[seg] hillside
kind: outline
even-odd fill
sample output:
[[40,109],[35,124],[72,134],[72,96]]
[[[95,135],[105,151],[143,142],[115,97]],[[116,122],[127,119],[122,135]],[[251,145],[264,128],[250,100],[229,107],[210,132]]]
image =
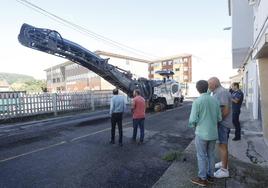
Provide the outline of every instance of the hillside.
[[35,80],[34,77],[26,75],[20,74],[10,73],[6,73],[0,72],[0,80],[3,79],[7,81],[10,85],[14,83],[23,83],[33,81]]

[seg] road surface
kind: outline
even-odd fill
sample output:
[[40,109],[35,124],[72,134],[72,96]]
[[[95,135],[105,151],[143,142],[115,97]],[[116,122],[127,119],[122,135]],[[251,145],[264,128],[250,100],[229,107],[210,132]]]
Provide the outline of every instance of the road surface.
[[123,128],[123,148],[117,144],[113,145],[109,145],[110,135],[110,121],[106,119],[89,123],[78,124],[51,130],[47,130],[35,137],[25,139],[1,146],[0,151],[0,187],[25,187],[29,188],[34,187],[112,187],[118,188],[123,187],[136,187],[141,188],[146,187],[150,187],[156,182],[169,166],[172,163],[162,160],[163,156],[172,151],[183,151],[194,137],[193,130],[187,128],[188,119],[191,106],[191,102],[185,102],[183,106],[165,111],[166,112],[148,114],[145,123],[145,143],[142,145],[138,145],[131,142],[132,130],[132,121],[130,117],[124,119]]

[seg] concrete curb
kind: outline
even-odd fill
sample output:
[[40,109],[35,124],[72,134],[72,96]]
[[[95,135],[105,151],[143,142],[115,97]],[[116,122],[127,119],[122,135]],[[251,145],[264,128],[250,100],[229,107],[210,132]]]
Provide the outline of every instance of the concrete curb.
[[[197,177],[197,171],[198,171],[196,155],[194,139],[193,139],[183,152],[181,158],[177,161],[173,162],[170,166],[160,178],[153,186],[153,188],[179,188],[179,187],[183,188],[188,187],[186,188],[191,188],[198,187],[192,183],[191,184],[190,179],[194,177]],[[214,183],[209,185],[208,187],[221,188],[225,188],[226,186],[226,179],[217,179]]]

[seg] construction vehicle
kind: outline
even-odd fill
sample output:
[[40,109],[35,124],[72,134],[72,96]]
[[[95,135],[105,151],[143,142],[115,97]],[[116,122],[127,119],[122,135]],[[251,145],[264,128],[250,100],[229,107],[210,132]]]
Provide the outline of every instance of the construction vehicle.
[[[57,31],[48,29],[37,28],[27,24],[23,24],[18,37],[19,42],[24,46],[67,59],[89,69],[125,93],[130,97],[133,97],[133,91],[138,88],[147,102],[147,106],[150,108],[163,110],[168,106],[176,106],[183,101],[183,97],[181,93],[180,84],[172,80],[164,78],[163,80],[150,80],[143,78],[134,79],[130,71],[127,71],[108,63],[108,59],[104,59],[83,47],[73,42],[63,38]],[[163,76],[167,76],[170,74],[162,72]]]

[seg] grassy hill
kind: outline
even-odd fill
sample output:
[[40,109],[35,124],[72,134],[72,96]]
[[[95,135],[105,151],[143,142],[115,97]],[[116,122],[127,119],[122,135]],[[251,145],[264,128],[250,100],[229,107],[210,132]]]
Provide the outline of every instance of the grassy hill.
[[35,80],[34,77],[26,75],[20,74],[10,73],[6,73],[0,72],[0,80],[3,79],[7,81],[10,85],[14,83],[21,83],[30,82]]

